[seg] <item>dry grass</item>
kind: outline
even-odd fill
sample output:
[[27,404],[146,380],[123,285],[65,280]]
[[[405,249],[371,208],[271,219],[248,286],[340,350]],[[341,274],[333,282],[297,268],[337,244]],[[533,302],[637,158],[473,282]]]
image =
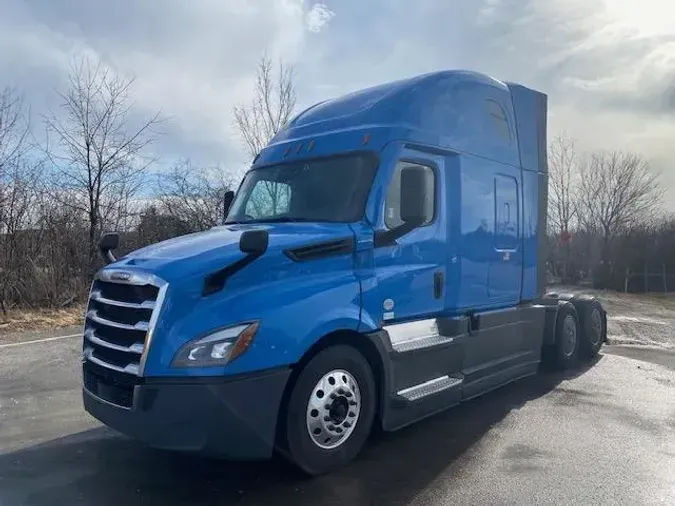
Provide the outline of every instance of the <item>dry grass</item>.
[[0,317],[0,335],[23,331],[34,330],[44,330],[83,324],[84,306],[79,305],[75,305],[67,308],[53,309],[15,309],[8,311],[7,319]]

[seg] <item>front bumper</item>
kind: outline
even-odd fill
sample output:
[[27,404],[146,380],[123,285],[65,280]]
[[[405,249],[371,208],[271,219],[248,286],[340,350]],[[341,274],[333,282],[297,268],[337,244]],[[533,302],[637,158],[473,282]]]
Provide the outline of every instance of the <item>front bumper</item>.
[[83,369],[84,380],[83,397],[85,410],[108,426],[157,448],[197,453],[234,459],[265,459],[271,456],[274,446],[277,421],[281,399],[291,371],[287,368],[270,370],[250,375],[227,378],[131,378],[127,375],[122,376],[85,362]]

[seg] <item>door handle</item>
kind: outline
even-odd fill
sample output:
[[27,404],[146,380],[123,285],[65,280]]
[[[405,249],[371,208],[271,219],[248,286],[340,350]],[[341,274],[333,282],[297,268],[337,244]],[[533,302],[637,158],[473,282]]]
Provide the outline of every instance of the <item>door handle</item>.
[[434,273],[434,288],[433,286],[434,294],[434,299],[439,299],[443,296],[444,279],[444,275],[442,271],[438,271]]

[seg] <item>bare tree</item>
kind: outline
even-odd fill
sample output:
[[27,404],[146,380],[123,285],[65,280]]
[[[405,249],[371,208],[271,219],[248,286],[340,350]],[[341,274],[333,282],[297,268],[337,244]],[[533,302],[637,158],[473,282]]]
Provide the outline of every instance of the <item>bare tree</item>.
[[233,174],[218,167],[210,169],[195,166],[188,160],[183,160],[172,167],[168,172],[160,177],[160,187],[162,191],[161,208],[164,212],[175,219],[185,223],[190,231],[196,231],[205,230],[218,224],[222,221],[224,195],[226,191],[233,189],[236,182]]
[[602,277],[606,279],[612,272],[610,252],[612,240],[619,234],[648,220],[658,210],[663,194],[663,190],[659,183],[658,175],[652,171],[648,162],[636,154],[614,151],[592,153],[587,162],[581,165],[579,192],[579,218],[587,230],[599,236],[602,242],[601,251],[601,266]]
[[0,91],[0,175],[2,175],[6,167],[16,162],[16,159],[24,153],[26,146],[26,140],[29,133],[29,126],[28,115],[21,95],[11,88],[6,88]]
[[243,140],[249,156],[252,160],[290,119],[296,106],[295,71],[293,66],[280,61],[275,71],[272,61],[267,55],[263,55],[258,64],[254,94],[251,103],[235,106],[233,111],[237,129]]
[[7,210],[7,204],[12,195],[12,187],[11,182],[16,174],[26,147],[26,141],[29,131],[29,126],[22,96],[11,88],[6,88],[0,92],[0,233],[6,225],[5,220]]
[[564,133],[562,133],[554,137],[549,147],[548,165],[549,169],[549,189],[548,216],[550,226],[549,230],[555,235],[554,251],[558,251],[562,257],[562,277],[565,282],[570,281],[571,266],[570,232],[574,224],[577,212],[577,201],[576,187],[578,183],[578,159],[575,141]]
[[[234,107],[233,111],[236,125],[245,145],[250,158],[254,159],[257,155],[291,118],[296,105],[295,73],[294,66],[279,62],[275,73],[271,59],[267,55],[263,55],[258,64],[254,96],[250,103]],[[250,201],[257,216],[273,214],[278,207],[277,203],[283,198],[284,189],[274,182],[263,181],[264,192],[255,192]]]
[[589,161],[581,166],[580,199],[579,207],[580,217],[587,228],[598,230],[604,238],[610,239],[624,228],[638,223],[650,217],[653,212],[658,209],[663,195],[663,190],[659,183],[658,175],[652,171],[649,163],[638,155],[615,151],[611,152],[598,152],[591,154]]
[[74,208],[86,216],[88,227],[88,254],[91,270],[96,262],[96,240],[105,222],[105,216],[112,211],[105,208],[118,203],[114,197],[121,194],[128,195],[134,193],[142,182],[141,178],[151,161],[144,157],[144,151],[158,136],[156,129],[161,120],[159,111],[134,125],[133,103],[129,92],[134,80],[120,76],[109,69],[83,58],[72,62],[68,91],[58,94],[62,100],[61,114],[50,113],[45,118],[48,133],[56,136],[56,146],[47,146],[47,152],[57,174],[58,188],[64,191],[56,194],[68,196],[61,204]]
[[18,157],[17,162],[5,167],[5,173],[2,179],[2,212],[0,216],[0,291],[0,308],[5,318],[7,314],[7,302],[28,300],[27,294],[29,290],[25,283],[30,279],[30,267],[26,260],[36,253],[36,245],[29,236],[30,229],[34,215],[33,211],[38,195],[37,187],[41,171],[39,166],[32,165],[28,162]]
[[563,133],[555,137],[549,147],[549,156],[548,160],[549,170],[549,219],[553,229],[558,233],[570,231],[577,212],[575,188],[578,182],[579,161],[574,140]]
[[21,273],[18,268],[18,261],[20,257],[19,236],[29,210],[31,198],[34,194],[24,157],[27,146],[26,140],[29,133],[29,125],[27,112],[20,94],[11,88],[6,88],[0,92],[0,308],[5,318],[7,313],[7,301],[13,299],[17,291]]

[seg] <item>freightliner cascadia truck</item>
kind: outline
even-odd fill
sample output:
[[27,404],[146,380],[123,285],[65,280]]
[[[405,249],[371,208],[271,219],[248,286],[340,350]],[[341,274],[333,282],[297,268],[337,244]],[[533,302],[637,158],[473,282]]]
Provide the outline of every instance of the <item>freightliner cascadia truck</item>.
[[595,298],[546,295],[547,158],[546,151],[547,96],[534,90],[468,71],[440,71],[366,89],[311,106],[288,123],[257,156],[236,192],[226,194],[224,223],[209,230],[154,244],[116,259],[117,234],[104,234],[99,247],[109,263],[95,275],[88,304],[83,339],[83,396],[85,409],[101,422],[154,447],[236,459],[264,459],[280,453],[311,475],[328,472],[356,457],[373,428],[390,432],[507,383],[534,374],[547,362],[565,368],[597,354],[606,336],[606,313]]

